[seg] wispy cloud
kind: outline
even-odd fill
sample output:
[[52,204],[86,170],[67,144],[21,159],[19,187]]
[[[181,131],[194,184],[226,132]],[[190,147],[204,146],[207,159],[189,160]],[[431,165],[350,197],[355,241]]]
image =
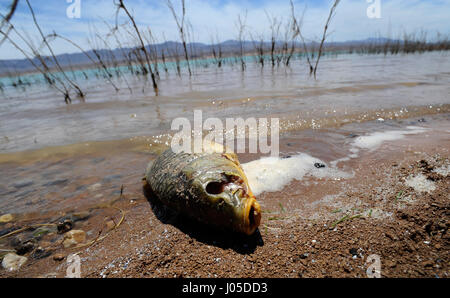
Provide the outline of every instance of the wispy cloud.
[[[394,38],[403,31],[413,32],[423,29],[434,35],[436,31],[446,34],[450,34],[450,0],[432,0],[428,1],[406,0],[381,0],[381,19],[368,19],[366,12],[369,3],[365,0],[342,0],[338,8],[330,29],[330,40],[339,41],[362,39],[379,35],[385,36],[390,32]],[[235,25],[237,15],[247,13],[248,31],[254,34],[270,34],[266,13],[287,20],[290,15],[289,0],[274,1],[238,0],[186,0],[188,21],[192,25],[195,41],[209,43],[212,35],[218,35],[221,40],[235,39],[237,32]],[[39,22],[46,33],[56,32],[72,39],[85,48],[90,48],[87,40],[90,30],[94,27],[102,34],[106,34],[108,29],[103,22],[105,21],[112,25],[115,23],[115,8],[112,0],[81,0],[81,19],[71,19],[66,16],[66,9],[69,4],[64,0],[55,0],[43,1],[31,0]],[[167,40],[177,40],[178,36],[175,23],[167,7],[165,0],[146,1],[142,0],[127,0],[126,3],[141,28],[149,27],[160,40],[163,32]],[[295,0],[295,6],[299,16],[306,9],[303,27],[306,36],[312,39],[320,36],[332,0]],[[24,30],[31,36],[37,35],[25,1],[21,0],[13,22],[19,30]],[[4,43],[0,48],[0,59],[22,58],[20,54],[11,45]],[[56,53],[75,52],[78,50],[63,41],[53,41]],[[5,12],[10,0],[0,0],[0,11]],[[119,24],[127,21],[122,13],[119,17]],[[180,9],[179,0],[172,0],[176,8]]]

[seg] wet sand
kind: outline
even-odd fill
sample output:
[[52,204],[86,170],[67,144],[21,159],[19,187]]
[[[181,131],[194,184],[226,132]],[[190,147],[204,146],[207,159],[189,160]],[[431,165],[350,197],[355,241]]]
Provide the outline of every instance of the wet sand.
[[[7,223],[0,223],[0,238],[21,227],[35,224],[54,223],[70,218],[74,229],[87,231],[83,247],[63,248],[64,235],[51,226],[45,232],[37,233],[35,229],[0,239],[0,249],[17,249],[27,242],[33,242],[33,247],[23,254],[29,259],[18,271],[0,270],[0,277],[65,277],[68,265],[66,261],[69,254],[76,253],[81,257],[81,277],[366,277],[366,258],[374,253],[381,257],[381,277],[448,277],[449,255],[449,158],[450,140],[449,113],[387,121],[356,122],[338,127],[287,131],[280,138],[280,152],[283,157],[302,152],[318,158],[329,168],[334,160],[347,157],[355,138],[375,132],[399,129],[412,125],[427,128],[423,133],[406,135],[400,139],[384,142],[374,150],[361,150],[356,157],[338,163],[337,168],[352,174],[347,178],[321,178],[311,175],[292,181],[277,192],[264,192],[258,196],[263,212],[262,222],[257,233],[249,238],[214,230],[177,215],[158,204],[146,190],[141,181],[148,161],[164,148],[164,143],[149,150],[144,140],[115,142],[116,146],[103,142],[73,145],[68,149],[55,148],[9,155],[9,160],[1,163],[2,174],[9,178],[0,191],[9,200],[0,200],[2,214],[13,213],[14,219]],[[239,154],[240,161],[244,163],[260,158],[254,155]],[[410,183],[414,177],[424,177],[417,183]],[[425,188],[431,184],[435,189]]]

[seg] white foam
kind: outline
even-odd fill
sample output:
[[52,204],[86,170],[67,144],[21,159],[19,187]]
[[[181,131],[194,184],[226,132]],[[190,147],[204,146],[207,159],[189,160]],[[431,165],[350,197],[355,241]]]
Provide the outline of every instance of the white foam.
[[440,175],[445,176],[445,177],[450,175],[450,165],[444,166],[446,165],[442,166],[433,170],[433,172],[434,172]]
[[365,149],[373,150],[379,147],[383,142],[388,141],[398,140],[404,138],[405,135],[422,133],[428,130],[426,128],[413,126],[408,126],[406,130],[396,130],[380,132],[376,132],[366,136],[361,136],[355,139],[353,146],[358,148]]
[[257,195],[263,192],[268,192],[279,191],[293,180],[301,180],[306,174],[320,178],[326,178],[339,179],[352,177],[352,174],[346,173],[334,168],[331,168],[327,166],[322,168],[316,168],[314,164],[317,163],[326,164],[320,160],[304,153],[300,153],[289,158],[272,157],[268,157],[242,164],[242,166],[247,177],[251,188],[254,194]]
[[436,189],[435,183],[434,182],[427,179],[422,173],[419,174],[415,176],[409,176],[405,181],[405,185],[406,185],[413,188],[417,192],[426,192],[430,193]]
[[[364,149],[374,150],[380,146],[383,142],[401,139],[406,135],[422,133],[429,129],[415,126],[409,126],[404,130],[397,130],[378,132],[356,138],[352,145],[348,156],[330,162],[330,165],[323,168],[316,168],[313,164],[318,163],[326,164],[324,162],[305,153],[300,153],[289,158],[269,157],[264,158],[243,164],[241,164],[248,179],[251,188],[254,194],[257,195],[263,192],[268,192],[279,191],[293,180],[301,180],[304,176],[308,175],[320,178],[329,178],[337,180],[351,178],[355,174],[344,172],[336,168],[336,164],[358,157],[359,150]],[[412,180],[411,183],[415,185],[425,185],[422,180]]]

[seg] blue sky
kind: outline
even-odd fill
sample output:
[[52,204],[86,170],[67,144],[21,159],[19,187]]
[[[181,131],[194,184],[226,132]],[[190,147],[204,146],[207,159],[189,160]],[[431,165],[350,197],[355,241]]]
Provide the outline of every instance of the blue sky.
[[[429,0],[425,1],[409,0],[342,0],[337,9],[336,15],[330,28],[329,41],[341,41],[363,39],[380,35],[387,36],[389,32],[394,38],[405,30],[409,32],[426,30],[429,37],[434,36],[437,31],[446,34],[450,34],[450,0]],[[193,39],[199,42],[210,43],[212,34],[221,40],[236,39],[237,31],[235,24],[238,14],[244,15],[247,10],[247,32],[257,37],[263,34],[267,39],[270,31],[266,13],[286,21],[290,15],[289,0],[186,0],[187,18],[193,29],[194,34]],[[90,48],[87,38],[95,31],[105,35],[108,30],[104,22],[114,24],[115,9],[112,0],[81,0],[81,19],[72,19],[67,17],[66,12],[70,0],[30,0],[43,31],[48,34],[54,31],[72,39],[86,49]],[[175,23],[166,5],[166,0],[124,0],[141,28],[150,28],[160,42],[164,35],[167,40],[176,40],[178,37]],[[298,16],[306,8],[303,29],[304,35],[310,39],[318,39],[321,34],[332,0],[294,0]],[[37,36],[25,0],[20,0],[18,9],[12,21],[18,30],[25,32],[32,38]],[[0,46],[0,59],[22,58],[21,54],[6,42]],[[366,9],[372,4],[368,1],[380,1],[381,18],[368,18]],[[63,41],[54,41],[53,45],[56,53],[77,52],[77,49]],[[12,0],[0,0],[0,12],[4,13]],[[119,23],[126,22],[123,13],[120,14]],[[173,0],[175,7],[179,8],[179,0]],[[245,37],[250,40],[250,34]],[[104,47],[98,43],[97,47]]]

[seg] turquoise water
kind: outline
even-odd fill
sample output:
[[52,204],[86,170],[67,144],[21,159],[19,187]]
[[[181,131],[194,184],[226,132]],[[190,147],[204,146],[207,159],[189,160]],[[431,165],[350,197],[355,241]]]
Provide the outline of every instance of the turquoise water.
[[[88,67],[80,69],[68,70],[65,71],[69,78],[74,80],[77,82],[82,82],[86,80],[97,79],[106,79],[108,71],[114,77],[118,74],[128,76],[135,72],[140,70],[140,65],[133,65],[131,70],[126,64],[121,66],[113,67],[107,67],[105,71],[102,67]],[[27,73],[21,75],[8,77],[8,76],[0,77],[0,87],[6,88],[9,87],[26,87],[30,85],[43,84],[47,83],[43,76],[38,73]],[[189,62],[192,68],[200,68],[217,67],[217,62],[215,58],[194,59]],[[157,67],[160,73],[163,73],[165,68],[172,73],[176,73],[177,69],[177,63],[174,61],[166,61],[165,64],[161,62],[157,63]],[[220,59],[223,66],[227,65],[240,64],[240,57],[236,56],[230,57],[223,57]],[[244,56],[243,59],[246,64],[254,63],[258,63],[258,56]],[[341,55],[345,53],[344,51],[325,52],[322,56],[334,56]],[[187,63],[184,59],[179,62],[181,71],[186,73],[187,67]],[[291,60],[300,59],[305,57],[305,53],[294,53]],[[58,78],[64,80],[64,76],[60,71],[55,71],[51,73]],[[270,55],[263,55],[266,65],[270,65]],[[282,55],[275,55],[274,58],[282,58]],[[152,64],[152,69],[155,70],[155,64]]]

